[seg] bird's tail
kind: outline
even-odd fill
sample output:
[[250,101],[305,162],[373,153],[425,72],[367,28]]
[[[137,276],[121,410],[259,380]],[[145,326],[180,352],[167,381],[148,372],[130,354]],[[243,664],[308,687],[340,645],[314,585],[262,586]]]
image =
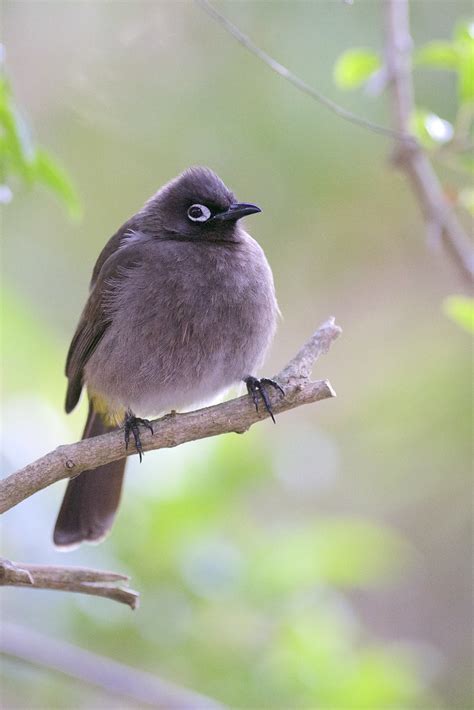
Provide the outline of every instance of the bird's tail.
[[[112,526],[120,500],[126,460],[125,458],[84,472],[69,481],[56,522],[53,537],[56,547],[67,548],[77,547],[83,541],[98,543],[106,536]],[[88,416],[82,439],[90,438],[110,431],[116,428],[105,424],[101,416],[93,410],[92,402],[90,403]]]

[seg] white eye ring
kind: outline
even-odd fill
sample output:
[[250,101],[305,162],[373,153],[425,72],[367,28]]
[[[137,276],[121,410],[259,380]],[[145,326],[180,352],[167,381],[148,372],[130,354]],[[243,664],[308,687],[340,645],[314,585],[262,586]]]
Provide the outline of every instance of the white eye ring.
[[211,216],[211,212],[207,206],[200,204],[192,204],[187,211],[187,215],[190,220],[194,222],[204,222],[208,220]]

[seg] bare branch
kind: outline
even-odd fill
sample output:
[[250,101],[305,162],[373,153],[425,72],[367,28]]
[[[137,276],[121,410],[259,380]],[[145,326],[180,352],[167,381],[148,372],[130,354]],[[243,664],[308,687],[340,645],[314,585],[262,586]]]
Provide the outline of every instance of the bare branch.
[[[400,168],[405,171],[412,183],[423,211],[428,228],[433,234],[435,224],[442,235],[446,247],[464,277],[471,285],[474,274],[474,253],[471,242],[453,211],[448,204],[437,176],[427,156],[416,143],[399,145],[394,159]],[[396,128],[405,134],[410,133],[410,121],[415,107],[411,66],[412,41],[410,33],[408,0],[385,0],[385,45],[386,65],[389,74]]]
[[474,252],[468,236],[445,198],[441,185],[431,164],[410,129],[410,120],[414,107],[411,68],[411,39],[409,29],[408,0],[385,0],[386,10],[386,61],[383,69],[369,86],[373,90],[375,83],[380,90],[380,84],[388,80],[392,88],[396,128],[392,129],[375,124],[346,110],[316,90],[268,54],[256,44],[234,24],[217,10],[208,0],[195,0],[203,9],[242,45],[283,78],[343,119],[377,133],[391,137],[400,142],[394,159],[411,179],[431,234],[437,230],[442,234],[445,245],[464,277],[471,285],[474,274]]
[[[0,512],[5,512],[36,492],[60,480],[75,476],[86,470],[90,470],[135,452],[124,450],[123,433],[120,429],[106,434],[72,444],[61,446],[0,482]],[[257,413],[248,395],[219,404],[183,414],[171,413],[153,422],[154,435],[147,431],[142,434],[143,451],[174,447],[186,442],[231,432],[242,433],[255,423],[270,416],[262,406]],[[321,326],[286,368],[276,378],[285,389],[284,398],[278,393],[271,393],[273,412],[278,414],[293,408],[336,396],[328,381],[310,381],[309,377],[312,366],[321,353],[326,352],[331,342],[339,336],[341,330],[332,317]]]
[[67,675],[72,678],[95,686],[122,699],[127,697],[136,703],[164,710],[224,710],[224,706],[210,698],[163,680],[156,676],[121,663],[17,625],[3,622],[0,638],[0,653]]
[[304,93],[343,119],[376,133],[409,143],[416,143],[415,138],[406,131],[399,131],[376,124],[345,109],[312,87],[268,54],[257,45],[234,24],[223,15],[207,0],[196,0],[203,10],[215,20],[242,45],[261,60],[276,73],[284,78]]
[[[4,512],[31,495],[59,480],[73,476],[124,456],[123,431],[116,431],[70,445],[62,446],[0,482],[1,512]],[[270,416],[262,408],[257,412],[249,398],[245,396],[224,403],[185,414],[169,414],[153,422],[154,435],[143,433],[143,450],[150,450],[176,446],[184,442],[231,432],[243,433],[253,424]],[[119,584],[128,581],[128,577],[116,573],[80,568],[48,566],[15,563],[7,560],[0,560],[0,585],[68,591],[109,598],[129,605],[133,610],[138,604],[139,594]],[[332,317],[320,327],[281,373],[275,377],[285,389],[285,397],[272,396],[273,411],[277,414],[300,405],[336,396],[328,381],[309,381],[311,370],[317,358],[326,351],[342,331]]]
[[138,605],[139,593],[119,585],[123,582],[128,582],[129,578],[120,574],[78,567],[71,567],[36,565],[16,563],[0,558],[0,586],[6,586],[27,587],[33,589],[44,589],[74,592],[111,599],[128,605],[134,610]]
[[[298,385],[310,378],[315,361],[323,354],[327,353],[333,341],[339,336],[342,331],[340,327],[335,324],[334,318],[330,318],[318,328],[312,336],[301,348],[295,356],[279,374],[277,377],[281,382]],[[331,396],[336,396],[334,391]],[[326,384],[330,387],[329,383]]]

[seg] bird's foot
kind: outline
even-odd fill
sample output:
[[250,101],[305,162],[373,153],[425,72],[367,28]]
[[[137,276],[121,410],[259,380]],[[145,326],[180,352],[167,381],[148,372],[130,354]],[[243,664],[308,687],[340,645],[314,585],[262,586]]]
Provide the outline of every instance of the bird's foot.
[[286,395],[283,389],[278,383],[271,379],[267,378],[263,378],[259,379],[253,376],[249,376],[244,379],[249,395],[251,396],[257,412],[258,412],[258,407],[259,401],[258,394],[260,394],[266,409],[275,424],[275,419],[273,413],[270,400],[268,393],[268,388],[272,387],[280,392],[282,396]]
[[136,417],[129,409],[126,413],[124,423],[124,434],[125,446],[128,451],[128,449],[130,438],[130,433],[133,435],[135,446],[139,456],[140,463],[141,463],[144,455],[140,436],[139,425],[142,425],[148,429],[153,436],[153,428],[149,420]]

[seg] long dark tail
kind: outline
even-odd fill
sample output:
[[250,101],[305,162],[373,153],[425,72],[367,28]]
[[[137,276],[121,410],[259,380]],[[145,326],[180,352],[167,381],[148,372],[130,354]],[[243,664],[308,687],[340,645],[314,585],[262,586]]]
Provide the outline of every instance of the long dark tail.
[[[83,541],[98,542],[104,538],[112,526],[120,500],[126,460],[125,458],[89,471],[85,471],[69,482],[63,499],[54,530],[53,539],[56,546],[61,547],[75,546]],[[93,411],[90,403],[88,416],[82,439],[90,438],[111,431],[114,427],[107,426],[99,415]]]

